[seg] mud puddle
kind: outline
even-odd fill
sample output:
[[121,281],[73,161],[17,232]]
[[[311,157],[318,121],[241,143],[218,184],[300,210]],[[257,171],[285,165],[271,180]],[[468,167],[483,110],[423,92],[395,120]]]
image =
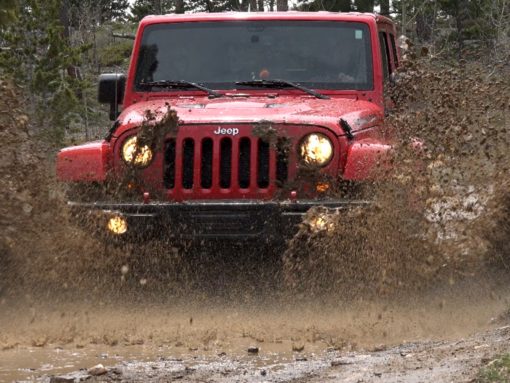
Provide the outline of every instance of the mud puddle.
[[[45,382],[86,380],[92,382],[97,381],[152,382],[167,381],[200,382],[304,382],[400,382],[425,382],[440,381],[473,382],[481,367],[497,355],[510,351],[510,326],[503,326],[455,341],[433,341],[411,342],[392,347],[379,346],[372,350],[344,351],[331,348],[316,352],[261,351],[257,354],[252,354],[188,352],[178,353],[170,347],[151,348],[139,345],[119,348],[106,347],[112,354],[106,354],[103,347],[90,347],[77,351],[61,349],[49,350],[25,349],[22,359],[15,350],[3,354],[7,362],[14,361],[19,366],[16,371],[3,370],[0,379]],[[99,376],[94,376],[86,369],[98,363],[105,365],[104,372]],[[28,369],[20,365],[27,359],[27,354],[31,355],[30,363],[47,361],[38,368]]]
[[200,381],[201,377],[214,374],[216,381],[228,381],[227,376],[245,377],[245,381],[264,381],[264,377],[271,376],[272,381],[289,381],[320,373],[330,368],[336,358],[352,355],[357,364],[367,353],[382,352],[409,343],[422,345],[469,337],[476,333],[501,326],[504,311],[508,310],[510,293],[499,290],[497,295],[485,286],[475,284],[470,281],[429,297],[383,302],[360,301],[347,303],[341,301],[299,302],[288,297],[286,301],[267,301],[265,305],[207,303],[203,301],[188,303],[170,300],[164,304],[107,304],[96,301],[87,305],[55,301],[53,305],[32,303],[30,307],[4,301],[0,318],[0,381],[46,381],[53,375],[59,376],[89,368],[100,363],[112,370],[116,366],[121,369],[124,381],[183,378]]
[[[318,358],[313,365],[324,364],[325,353],[318,347],[309,347],[307,352],[291,352],[292,346],[288,341],[280,343],[265,343],[264,347],[246,346],[245,351],[228,349],[228,353],[224,351],[178,347],[170,345],[122,345],[118,346],[98,345],[88,345],[82,348],[50,345],[44,348],[34,347],[19,347],[1,352],[3,362],[0,366],[0,381],[43,381],[52,376],[74,375],[76,377],[93,366],[101,364],[110,368],[116,366],[129,370],[133,370],[138,374],[151,378],[155,374],[155,370],[161,370],[170,375],[174,373],[179,376],[179,371],[187,372],[188,369],[233,370],[243,367],[248,368],[252,371],[269,371],[282,373],[293,361],[304,362]],[[247,352],[248,347],[259,352]]]
[[115,348],[93,345],[89,345],[85,348],[81,348],[51,345],[44,347],[29,347],[17,346],[9,350],[5,350],[1,352],[2,363],[0,365],[0,381],[33,381],[44,375],[60,375],[92,366],[96,365],[100,363],[107,365],[115,365],[124,360],[134,359],[144,361],[154,359],[159,355],[158,350],[154,350],[150,347],[140,346],[121,347]]

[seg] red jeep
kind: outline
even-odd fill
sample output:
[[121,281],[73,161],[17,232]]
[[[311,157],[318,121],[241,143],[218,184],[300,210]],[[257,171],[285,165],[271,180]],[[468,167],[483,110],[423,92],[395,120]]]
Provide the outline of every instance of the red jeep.
[[314,13],[285,12],[281,13],[235,13],[150,16],[143,19],[138,28],[128,74],[103,74],[99,81],[99,101],[110,104],[113,126],[103,140],[63,149],[57,156],[57,175],[60,180],[71,184],[99,188],[106,184],[108,192],[98,194],[92,200],[76,197],[69,203],[75,211],[87,212],[96,228],[127,239],[132,234],[168,235],[185,238],[276,239],[293,234],[304,213],[316,206],[332,209],[343,209],[368,203],[349,192],[357,183],[372,178],[374,170],[392,147],[392,132],[384,126],[385,105],[384,86],[399,64],[394,23],[388,18],[373,14],[320,12]]

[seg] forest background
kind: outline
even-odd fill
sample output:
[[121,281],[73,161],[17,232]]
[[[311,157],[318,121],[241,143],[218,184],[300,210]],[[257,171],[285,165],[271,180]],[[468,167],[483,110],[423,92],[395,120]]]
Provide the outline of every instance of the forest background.
[[310,11],[338,11],[377,12],[392,17],[398,24],[399,34],[404,35],[431,58],[456,65],[469,60],[477,60],[488,66],[508,62],[510,47],[510,0],[296,0],[292,2],[285,0],[52,0],[0,0],[0,77],[14,82],[26,99],[22,103],[31,119],[31,133],[39,136],[41,140],[55,146],[102,137],[109,128],[108,108],[97,103],[97,78],[100,73],[126,71],[138,21],[148,14],[237,11],[264,12],[295,10]]

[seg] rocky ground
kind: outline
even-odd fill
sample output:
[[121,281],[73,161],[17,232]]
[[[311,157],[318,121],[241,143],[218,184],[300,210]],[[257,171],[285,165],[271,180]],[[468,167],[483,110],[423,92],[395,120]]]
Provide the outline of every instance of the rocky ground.
[[[364,353],[342,353],[334,352],[324,355],[305,357],[296,357],[296,361],[270,364],[264,367],[254,368],[253,363],[235,364],[227,360],[214,365],[213,363],[199,364],[195,368],[187,369],[183,364],[178,374],[184,382],[229,382],[233,381],[244,382],[346,382],[469,382],[475,379],[481,366],[499,353],[510,351],[510,327],[506,326],[493,331],[480,334],[474,337],[453,342],[431,342],[408,344],[389,349]],[[129,381],[145,380],[145,375],[137,373],[137,363],[121,366],[122,380]],[[153,373],[153,381],[164,380],[172,377],[172,373],[164,372],[167,365],[159,363],[145,365],[158,372],[163,366],[162,373]]]
[[284,382],[302,383],[327,382],[337,383],[358,382],[476,382],[480,375],[480,370],[497,356],[510,352],[510,326],[507,325],[454,341],[436,341],[408,343],[386,349],[382,346],[376,347],[372,351],[356,352],[341,352],[333,349],[319,353],[296,352],[285,357],[277,353],[271,353],[250,349],[243,354],[234,355],[223,353],[214,356],[196,355],[162,355],[150,361],[141,361],[134,357],[119,361],[115,364],[108,364],[101,360],[107,357],[103,354],[96,356],[101,363],[90,368],[60,375],[48,375],[38,371],[24,372],[25,376],[32,375],[28,380],[48,383],[57,383],[85,381],[90,382],[168,382],[172,381],[187,382]]
[[195,304],[187,305],[171,300],[160,306],[133,301],[120,306],[92,300],[85,304],[65,304],[57,300],[54,305],[4,301],[1,306],[4,313],[0,318],[0,381],[57,383],[62,382],[168,382],[296,382],[450,382],[503,383],[507,380],[479,380],[480,371],[498,357],[510,354],[510,316],[507,293],[471,292],[464,286],[459,286],[456,293],[463,291],[466,296],[464,300],[451,292],[440,297],[421,299],[421,307],[418,301],[376,303],[360,302],[356,305],[343,305],[339,303],[277,304],[268,297],[265,309],[240,303],[223,307],[194,298]]

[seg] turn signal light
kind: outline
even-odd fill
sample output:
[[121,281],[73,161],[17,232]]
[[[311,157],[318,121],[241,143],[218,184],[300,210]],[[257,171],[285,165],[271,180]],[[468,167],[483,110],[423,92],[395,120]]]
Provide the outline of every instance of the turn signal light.
[[326,192],[328,189],[329,191],[330,185],[327,183],[318,183],[316,186],[316,191],[322,193]]

